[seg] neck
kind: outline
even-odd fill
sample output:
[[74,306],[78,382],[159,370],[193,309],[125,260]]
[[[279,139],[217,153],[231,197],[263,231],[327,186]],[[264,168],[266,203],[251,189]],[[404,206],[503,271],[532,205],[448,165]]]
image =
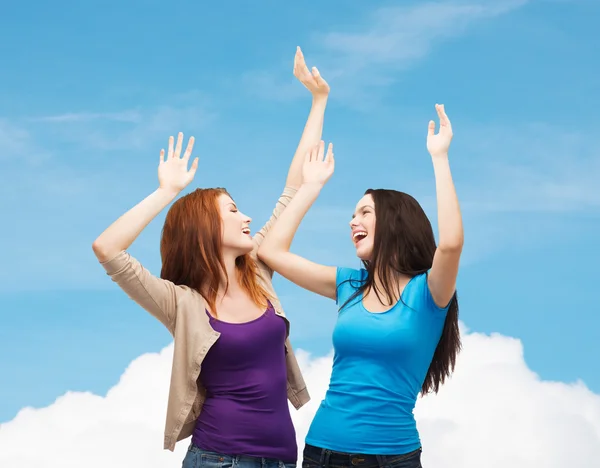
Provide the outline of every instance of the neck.
[[217,302],[219,302],[224,298],[238,295],[242,290],[241,286],[238,280],[235,262],[238,255],[231,253],[224,253],[223,258],[227,279],[223,274],[221,277],[217,298]]
[[392,298],[391,304],[387,304],[388,299],[383,282],[380,276],[377,268],[374,268],[373,275],[373,284],[372,289],[379,293],[380,302],[385,305],[390,305],[396,302],[400,299],[401,293],[404,287],[410,278],[406,275],[402,274],[392,274],[391,276],[392,280],[390,285]]

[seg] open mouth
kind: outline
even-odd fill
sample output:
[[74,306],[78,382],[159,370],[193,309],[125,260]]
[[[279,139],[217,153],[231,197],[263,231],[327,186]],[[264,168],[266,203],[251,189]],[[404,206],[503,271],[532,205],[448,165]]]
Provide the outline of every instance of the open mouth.
[[242,231],[243,234],[250,235],[251,233],[251,231],[249,227],[245,227],[247,228],[243,228]]
[[356,245],[357,245],[368,236],[366,231],[355,231],[357,232],[353,233],[353,240],[355,244]]

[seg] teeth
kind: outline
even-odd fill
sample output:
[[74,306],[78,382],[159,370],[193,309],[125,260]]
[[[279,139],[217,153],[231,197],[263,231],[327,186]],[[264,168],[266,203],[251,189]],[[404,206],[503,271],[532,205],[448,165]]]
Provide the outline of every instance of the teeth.
[[245,234],[250,234],[250,230],[249,228],[245,228],[241,231]]
[[363,231],[358,231],[360,232],[356,232],[353,236],[354,239],[361,238],[363,238],[367,236],[367,233]]

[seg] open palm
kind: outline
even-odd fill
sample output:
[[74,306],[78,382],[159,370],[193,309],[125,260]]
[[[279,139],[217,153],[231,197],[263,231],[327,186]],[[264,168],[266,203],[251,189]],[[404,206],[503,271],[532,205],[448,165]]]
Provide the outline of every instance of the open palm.
[[158,169],[158,176],[160,187],[170,191],[179,192],[189,184],[194,178],[198,165],[198,158],[195,158],[189,170],[188,169],[188,164],[194,144],[194,137],[190,138],[186,149],[182,157],[180,157],[182,147],[183,135],[180,131],[178,135],[177,143],[174,149],[174,138],[170,136],[167,158],[164,157],[164,148],[160,153],[160,161]]
[[324,158],[324,142],[322,141],[317,145],[316,145],[307,153],[303,167],[303,183],[312,184],[324,185],[329,179],[333,173],[335,164],[333,152],[333,143],[329,144],[327,153]]
[[453,135],[451,123],[445,112],[444,105],[435,104],[437,105],[435,107],[439,118],[440,124],[439,132],[435,135],[435,123],[433,120],[429,122],[427,140],[427,149],[432,157],[444,156],[447,155]]

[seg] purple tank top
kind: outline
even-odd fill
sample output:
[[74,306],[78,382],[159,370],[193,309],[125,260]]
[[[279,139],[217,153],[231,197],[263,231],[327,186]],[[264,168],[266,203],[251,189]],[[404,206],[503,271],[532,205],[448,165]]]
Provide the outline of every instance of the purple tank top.
[[274,458],[290,464],[297,461],[297,446],[294,429],[287,401],[287,376],[285,352],[286,328],[285,320],[275,314],[271,303],[265,313],[254,321],[238,324],[226,323],[210,317],[210,323],[214,330],[220,332],[221,336],[208,352],[202,364],[200,376],[207,393],[206,399],[192,435],[192,442],[201,449],[228,455],[242,455],[264,458]]

